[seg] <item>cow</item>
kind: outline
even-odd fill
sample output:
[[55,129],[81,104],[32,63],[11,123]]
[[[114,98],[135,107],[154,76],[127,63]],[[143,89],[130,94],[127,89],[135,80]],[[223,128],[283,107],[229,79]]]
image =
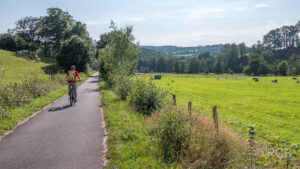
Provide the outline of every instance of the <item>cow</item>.
[[155,81],[157,79],[161,79],[161,75],[155,75]]
[[291,78],[294,80],[297,80],[297,78],[295,77]]
[[277,83],[278,82],[277,79],[272,80],[273,83]]
[[260,80],[256,77],[252,78],[255,82],[258,82]]

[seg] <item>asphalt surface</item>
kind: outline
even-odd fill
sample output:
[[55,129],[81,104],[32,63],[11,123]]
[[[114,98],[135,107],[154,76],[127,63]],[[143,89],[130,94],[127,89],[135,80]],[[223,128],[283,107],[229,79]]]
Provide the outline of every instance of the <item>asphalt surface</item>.
[[99,76],[96,74],[78,87],[78,101],[75,106],[70,107],[68,97],[64,96],[54,103],[48,108],[38,114],[22,125],[18,127],[10,134],[4,137],[0,142],[0,169],[97,169],[102,168],[103,162],[103,146],[104,130],[102,122],[102,114],[99,107],[100,103],[98,82]]

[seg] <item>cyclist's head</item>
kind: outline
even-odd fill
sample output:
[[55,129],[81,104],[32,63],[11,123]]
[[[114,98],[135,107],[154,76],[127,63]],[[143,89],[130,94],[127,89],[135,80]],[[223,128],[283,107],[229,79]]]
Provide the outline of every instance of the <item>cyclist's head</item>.
[[75,65],[73,65],[72,64],[71,69],[75,69]]

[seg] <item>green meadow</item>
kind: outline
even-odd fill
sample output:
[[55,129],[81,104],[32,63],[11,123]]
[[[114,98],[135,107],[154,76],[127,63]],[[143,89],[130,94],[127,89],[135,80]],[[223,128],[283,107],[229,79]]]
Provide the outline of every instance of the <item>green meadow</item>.
[[[193,113],[198,113],[210,117],[212,116],[212,107],[217,105],[220,122],[235,129],[235,131],[245,136],[247,133],[247,126],[255,123],[259,141],[267,141],[272,136],[280,134],[280,139],[287,141],[293,141],[300,142],[300,84],[296,84],[292,77],[259,77],[259,82],[253,82],[252,77],[239,75],[188,75],[166,74],[162,74],[162,79],[154,81],[159,85],[168,89],[171,93],[176,95],[177,101],[177,105],[183,108],[187,109],[188,102],[192,101]],[[149,79],[154,77],[154,74],[137,75],[137,78],[142,78]],[[277,79],[279,83],[272,83],[272,79]]]
[[[35,78],[42,79],[46,79],[50,77],[44,72],[50,67],[53,62],[50,61],[42,58],[42,62],[36,62],[33,60],[28,59],[26,56],[19,56],[15,54],[15,52],[6,51],[4,50],[0,50],[0,86],[4,85],[4,86],[10,83],[20,83],[25,81],[26,80],[31,80]],[[4,68],[4,75],[2,78],[2,68]]]

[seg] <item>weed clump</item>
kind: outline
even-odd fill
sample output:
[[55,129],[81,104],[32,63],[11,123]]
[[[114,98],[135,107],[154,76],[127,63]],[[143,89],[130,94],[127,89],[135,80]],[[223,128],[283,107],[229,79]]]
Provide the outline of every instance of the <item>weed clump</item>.
[[183,116],[182,115],[180,111],[175,109],[172,109],[167,112],[164,113],[164,114],[160,120],[157,134],[159,139],[159,144],[161,155],[164,161],[169,162],[174,162],[178,161],[181,155],[188,146],[187,142],[191,135],[192,123],[191,123]]
[[137,111],[135,112],[141,113],[145,115],[151,115],[152,112],[159,109],[163,107],[165,98],[167,93],[166,91],[153,84],[151,81],[140,80],[136,80],[132,86],[132,89],[129,102],[132,107]]

